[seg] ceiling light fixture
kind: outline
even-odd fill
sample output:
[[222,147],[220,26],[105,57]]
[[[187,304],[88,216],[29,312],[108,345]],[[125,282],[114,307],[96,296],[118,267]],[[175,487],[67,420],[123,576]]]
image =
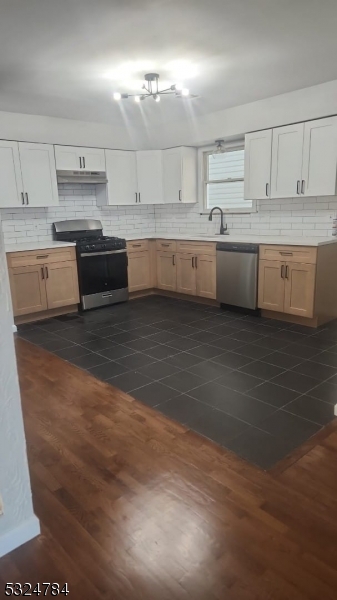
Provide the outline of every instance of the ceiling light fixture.
[[114,99],[118,101],[121,99],[125,99],[130,97],[134,97],[137,103],[147,98],[152,97],[156,102],[160,102],[161,95],[174,95],[177,97],[186,97],[190,96],[190,91],[186,88],[184,88],[182,84],[174,84],[167,88],[162,90],[159,89],[159,74],[155,73],[149,73],[144,76],[145,82],[142,86],[143,93],[140,97],[138,94],[131,94],[116,92],[113,95]]

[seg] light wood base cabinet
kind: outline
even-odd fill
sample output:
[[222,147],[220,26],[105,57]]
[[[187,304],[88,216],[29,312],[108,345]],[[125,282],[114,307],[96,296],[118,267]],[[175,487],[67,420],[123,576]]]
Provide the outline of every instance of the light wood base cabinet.
[[216,299],[216,257],[209,255],[194,255],[177,253],[177,291],[181,293],[199,296],[211,299]]
[[160,289],[170,291],[176,291],[177,287],[177,276],[176,257],[175,253],[171,252],[167,252],[157,251],[157,288]]
[[196,278],[197,296],[212,299],[216,299],[216,257],[208,255],[198,255],[195,257],[196,261]]
[[176,291],[180,293],[192,295],[196,295],[196,282],[195,259],[195,255],[181,253],[177,253],[176,257],[177,263],[177,284]]
[[134,252],[128,254],[128,282],[129,292],[131,292],[148,289],[152,287],[151,282],[151,270],[149,250]]
[[39,265],[27,266],[9,268],[9,276],[13,309],[14,317],[47,310],[48,309],[46,288],[44,278],[44,267]]
[[79,296],[77,266],[74,248],[69,247],[64,249],[48,249],[41,252],[15,252],[7,255],[8,267],[14,317],[21,317],[47,311],[75,305],[79,303]]
[[79,302],[78,283],[77,266],[75,261],[67,261],[63,262],[51,263],[45,267],[46,275],[46,280],[45,278],[48,303],[48,309],[53,309],[75,304]]
[[275,314],[275,318],[279,318],[282,314],[304,319],[302,324],[316,326],[329,321],[337,317],[337,284],[334,270],[337,263],[337,244],[332,244],[317,247],[285,246],[260,246],[258,306],[265,311]]

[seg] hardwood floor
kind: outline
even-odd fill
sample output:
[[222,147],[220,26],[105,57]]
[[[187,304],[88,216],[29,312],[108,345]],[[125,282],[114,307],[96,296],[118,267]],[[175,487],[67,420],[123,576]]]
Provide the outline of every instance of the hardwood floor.
[[53,355],[22,340],[17,340],[17,352],[35,511],[42,523],[42,535],[0,560],[0,584],[10,581],[31,582],[55,581],[69,584],[69,597],[74,599],[153,600],[191,599],[196,600],[333,600],[337,597],[337,432],[335,424],[269,473],[261,471],[194,433]]

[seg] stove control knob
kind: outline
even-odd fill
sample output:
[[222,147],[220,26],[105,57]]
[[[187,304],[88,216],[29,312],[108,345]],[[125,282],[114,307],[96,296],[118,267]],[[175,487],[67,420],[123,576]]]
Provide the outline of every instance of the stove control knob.
[[94,250],[95,249],[95,245],[92,244],[90,247],[90,249]]
[[89,244],[88,246],[87,244],[85,247],[85,250],[89,250],[90,248]]

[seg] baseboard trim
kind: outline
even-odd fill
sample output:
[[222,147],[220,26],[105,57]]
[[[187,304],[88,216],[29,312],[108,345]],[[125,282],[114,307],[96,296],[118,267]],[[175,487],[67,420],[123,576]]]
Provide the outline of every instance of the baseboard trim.
[[6,533],[2,536],[0,536],[0,558],[5,555],[12,551],[23,544],[31,540],[36,537],[40,534],[40,525],[39,521],[34,514],[32,517],[23,523],[18,527]]
[[17,326],[13,324],[12,327],[13,334],[14,333],[18,332],[17,331]]

